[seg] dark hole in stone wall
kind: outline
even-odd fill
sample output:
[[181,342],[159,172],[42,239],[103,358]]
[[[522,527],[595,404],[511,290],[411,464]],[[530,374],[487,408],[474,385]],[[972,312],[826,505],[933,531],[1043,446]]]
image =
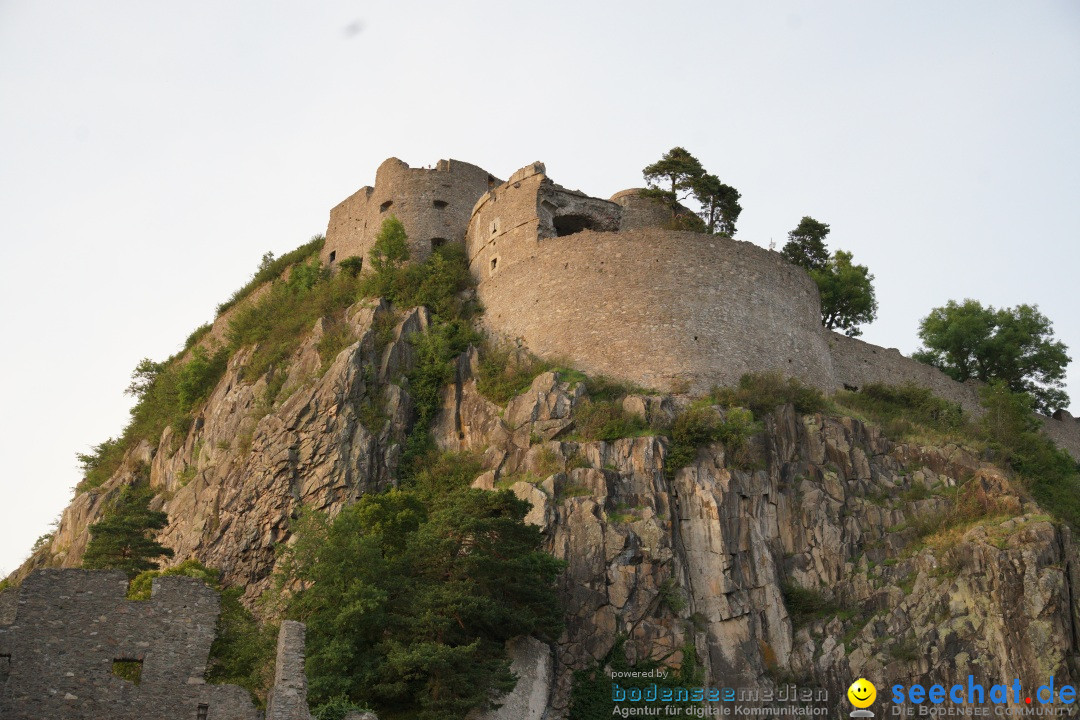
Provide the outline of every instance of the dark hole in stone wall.
[[380,212],[384,212],[390,208],[392,206],[393,202],[389,200],[387,201],[386,201],[380,205]]
[[599,230],[598,224],[591,218],[584,215],[568,214],[553,218],[553,222],[557,236],[565,236],[581,232],[585,230]]
[[10,674],[11,666],[11,654],[0,654],[0,685],[6,682]]
[[447,239],[441,237],[431,238],[431,244],[432,250],[443,246],[447,243]]
[[490,267],[493,272],[497,267],[498,262],[498,258],[492,258],[490,263]]
[[448,206],[448,202],[441,200],[433,200],[433,207],[440,209],[444,208]]
[[112,670],[113,674],[122,679],[131,682],[136,685],[140,685],[143,662],[142,660],[126,658],[114,659],[112,666]]
[[196,720],[207,720],[208,716],[208,704],[199,704],[197,711],[197,716]]
[[331,251],[329,255],[329,262],[332,263],[335,261],[336,257],[336,251]]

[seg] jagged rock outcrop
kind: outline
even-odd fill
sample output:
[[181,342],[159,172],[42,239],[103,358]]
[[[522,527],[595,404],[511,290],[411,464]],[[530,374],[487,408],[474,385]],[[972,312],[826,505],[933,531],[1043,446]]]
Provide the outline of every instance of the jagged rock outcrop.
[[[1080,564],[1069,530],[1053,522],[1001,473],[962,448],[896,444],[858,420],[777,409],[745,451],[732,456],[720,443],[701,449],[690,465],[672,472],[664,466],[671,446],[664,436],[641,436],[606,442],[575,439],[575,410],[587,394],[584,385],[543,372],[526,391],[501,408],[476,391],[477,354],[462,354],[432,431],[442,449],[480,452],[486,470],[473,485],[490,489],[506,487],[533,505],[528,520],[545,530],[548,550],[568,563],[560,584],[567,622],[565,633],[549,651],[530,644],[531,661],[518,657],[518,667],[531,668],[515,702],[533,713],[542,697],[547,718],[562,717],[568,708],[573,671],[602,663],[621,637],[630,662],[648,658],[677,666],[692,645],[711,685],[774,685],[788,680],[824,685],[836,699],[854,676],[927,683],[1016,677],[1027,683],[1078,681]],[[53,563],[78,566],[88,532],[106,500],[148,467],[156,505],[168,512],[169,524],[158,538],[175,551],[174,563],[192,557],[223,570],[226,583],[244,585],[249,604],[268,586],[279,544],[289,541],[289,523],[303,505],[333,512],[360,495],[390,487],[414,413],[405,375],[416,359],[409,337],[429,325],[423,309],[398,315],[385,302],[351,307],[347,320],[357,339],[324,368],[317,348],[324,328],[318,322],[295,354],[276,399],[266,392],[275,378],[242,379],[251,350],[239,352],[185,437],[166,431],[157,447],[137,447],[109,483],[74,498],[48,551]],[[687,403],[679,397],[630,395],[622,408],[658,424],[672,420]],[[919,520],[957,509],[957,487],[966,481],[964,500],[975,508],[943,533],[920,532]],[[814,612],[791,612],[800,590],[822,601]]]

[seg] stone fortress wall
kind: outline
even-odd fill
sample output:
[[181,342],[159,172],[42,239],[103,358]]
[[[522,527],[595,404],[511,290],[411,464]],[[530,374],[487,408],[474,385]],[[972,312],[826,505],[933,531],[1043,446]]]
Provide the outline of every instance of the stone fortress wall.
[[472,207],[480,196],[502,182],[479,167],[454,160],[440,160],[434,169],[412,168],[394,157],[383,162],[377,170],[374,187],[363,187],[331,210],[326,239],[320,258],[324,265],[331,265],[351,256],[362,257],[365,261],[385,218],[395,214],[403,223],[409,238],[412,260],[422,261],[430,254],[432,247],[445,242],[462,242]]
[[[43,718],[107,718],[121,720],[254,720],[259,716],[248,692],[238,686],[208,684],[203,680],[210,649],[215,638],[220,599],[218,593],[200,581],[182,576],[165,576],[154,579],[151,600],[127,601],[128,578],[122,571],[56,570],[34,570],[18,588],[0,593],[0,716],[6,720],[39,720]],[[290,625],[286,651],[278,656],[278,679],[303,673],[302,624],[298,630]],[[137,684],[113,673],[113,662],[141,662],[141,676]],[[272,715],[277,720],[311,720],[304,701],[301,711]],[[291,694],[304,689],[285,683]]]
[[[620,191],[607,201],[561,187],[548,178],[543,163],[527,165],[501,184],[483,169],[455,161],[440,161],[437,171],[412,170],[394,158],[380,165],[374,190],[367,187],[332,210],[324,255],[337,248],[337,258],[367,253],[381,219],[382,196],[405,209],[416,208],[417,219],[401,214],[418,258],[429,252],[433,233],[428,206],[434,187],[444,197],[476,199],[470,213],[439,214],[441,238],[464,242],[489,332],[549,358],[571,360],[585,372],[605,374],[659,390],[704,391],[715,385],[733,384],[747,371],[776,370],[830,392],[877,382],[889,384],[916,383],[978,415],[978,385],[957,383],[943,373],[899,353],[822,329],[818,290],[807,274],[777,253],[743,241],[670,230],[670,211],[635,190]],[[1048,436],[1080,459],[1080,423],[1064,412],[1043,420]],[[365,201],[366,236],[344,220],[346,205]],[[415,188],[426,194],[417,202],[405,196]],[[415,239],[409,224],[422,229]]]
[[[571,359],[585,371],[621,377],[649,388],[704,391],[716,384],[730,384],[751,370],[776,370],[803,378],[827,391],[832,374],[828,348],[819,330],[817,288],[804,272],[756,245],[644,224],[645,212],[627,213],[636,229],[622,229],[623,205],[571,193],[549,181],[541,164],[534,164],[484,196],[474,210],[466,241],[487,328],[492,334],[523,343],[539,355]],[[660,212],[656,221],[669,220]]]

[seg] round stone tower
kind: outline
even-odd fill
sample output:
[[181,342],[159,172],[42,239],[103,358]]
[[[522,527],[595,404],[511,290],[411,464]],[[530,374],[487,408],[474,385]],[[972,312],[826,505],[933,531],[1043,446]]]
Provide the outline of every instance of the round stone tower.
[[402,221],[409,239],[411,259],[418,262],[426,259],[433,247],[449,242],[463,242],[471,210],[479,197],[501,182],[482,168],[455,160],[440,160],[433,169],[413,168],[395,157],[383,162],[377,170],[374,187],[363,187],[331,210],[325,244],[320,257],[324,265],[334,265],[347,257],[360,256],[365,261],[384,220],[392,214]]
[[734,385],[743,373],[774,369],[828,391],[832,389],[832,360],[821,325],[818,289],[806,273],[777,254],[752,244],[707,234],[669,230],[670,209],[666,217],[646,198],[620,193],[608,202],[563,189],[547,178],[543,164],[537,163],[515,173],[509,181],[481,197],[473,212],[466,241],[472,272],[478,281],[478,296],[485,309],[482,320],[492,335],[523,344],[539,355],[554,359],[572,358],[583,371],[607,375],[658,390],[707,391],[712,385]]

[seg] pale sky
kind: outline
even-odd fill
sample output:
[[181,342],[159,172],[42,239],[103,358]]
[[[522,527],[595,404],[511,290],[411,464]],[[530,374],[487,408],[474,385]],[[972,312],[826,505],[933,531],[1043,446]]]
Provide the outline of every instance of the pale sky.
[[[326,228],[329,208],[373,179],[377,164],[391,155],[419,167],[450,157],[480,165],[501,178],[538,159],[557,183],[601,197],[642,184],[641,169],[675,144],[684,146],[743,196],[737,239],[780,247],[803,214],[831,224],[830,248],[848,249],[875,274],[880,314],[863,339],[910,354],[916,348],[918,319],[947,300],[971,297],[998,307],[1037,302],[1075,358],[1080,356],[1080,322],[1076,310],[1080,208],[1080,2],[552,2],[0,2],[0,316],[5,330],[0,375],[6,381],[0,435],[0,576],[15,568],[66,505],[80,476],[74,454],[122,431],[132,399],[122,393],[139,358],[165,359],[251,274],[264,251],[289,251]],[[1069,390],[1080,398],[1080,372],[1074,362]]]

